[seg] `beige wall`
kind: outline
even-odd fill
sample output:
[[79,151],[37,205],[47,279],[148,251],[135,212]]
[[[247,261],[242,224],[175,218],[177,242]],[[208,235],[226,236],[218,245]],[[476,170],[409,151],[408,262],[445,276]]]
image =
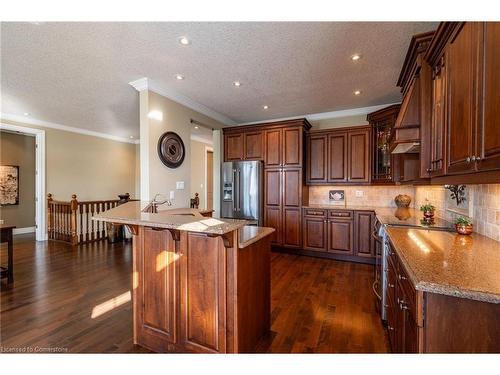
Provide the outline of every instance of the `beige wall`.
[[353,126],[357,126],[368,125],[368,122],[366,120],[366,115],[359,115],[355,116],[352,116],[335,118],[322,120],[310,121],[311,125],[312,125],[313,129],[323,129],[344,127]]
[[206,147],[212,149],[212,145],[205,143],[191,140],[191,191],[190,196],[194,198],[195,193],[199,193],[199,201],[200,199],[199,208],[202,209],[206,209],[206,201],[205,197],[206,191]]
[[14,225],[18,228],[35,227],[35,137],[4,132],[0,132],[0,165],[12,165],[19,166],[19,205],[6,206],[0,207],[0,216],[4,223],[10,225]]
[[[169,192],[174,191],[175,197],[173,203],[175,207],[189,207],[191,195],[191,144],[190,140],[191,130],[191,118],[212,127],[219,128],[223,125],[202,114],[151,91],[144,91],[140,93],[141,138],[141,148],[145,147],[141,152],[141,159],[144,155],[144,160],[141,160],[141,186],[148,186],[149,195],[142,193],[143,199],[151,199],[158,193],[169,197]],[[183,141],[186,149],[186,156],[182,165],[174,170],[165,166],[160,160],[157,153],[157,141],[165,131],[172,131],[177,133]],[[151,111],[161,111],[163,115],[163,120],[150,119],[146,115]],[[176,181],[184,181],[184,190],[176,190]]]
[[46,193],[52,193],[55,199],[64,200],[69,200],[73,193],[77,194],[79,200],[111,199],[117,198],[117,194],[129,192],[135,198],[136,144],[119,142],[97,137],[32,125],[2,120],[2,122],[16,125],[45,130],[46,146]]

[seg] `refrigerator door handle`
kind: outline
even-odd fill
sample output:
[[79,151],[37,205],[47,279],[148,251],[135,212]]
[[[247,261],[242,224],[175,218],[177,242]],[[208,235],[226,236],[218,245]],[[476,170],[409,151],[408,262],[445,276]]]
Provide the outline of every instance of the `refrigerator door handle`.
[[236,210],[236,198],[237,200],[236,193],[237,189],[236,188],[237,185],[236,180],[236,169],[233,169],[233,195],[232,204],[233,212],[237,211]]
[[241,203],[240,199],[241,199],[240,195],[241,181],[241,170],[239,169],[238,168],[237,172],[238,190],[237,188],[238,194],[238,198],[237,202],[238,204],[237,211],[240,212],[241,210]]

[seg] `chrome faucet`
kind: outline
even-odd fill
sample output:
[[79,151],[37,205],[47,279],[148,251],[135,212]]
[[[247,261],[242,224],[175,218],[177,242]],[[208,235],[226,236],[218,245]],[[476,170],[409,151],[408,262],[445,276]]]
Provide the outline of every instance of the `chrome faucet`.
[[160,196],[161,198],[161,194],[156,194],[152,201],[149,204],[144,210],[146,212],[157,213],[158,211],[157,207],[164,204],[168,204],[166,205],[170,206],[172,205],[172,203],[169,199],[161,200],[157,200]]

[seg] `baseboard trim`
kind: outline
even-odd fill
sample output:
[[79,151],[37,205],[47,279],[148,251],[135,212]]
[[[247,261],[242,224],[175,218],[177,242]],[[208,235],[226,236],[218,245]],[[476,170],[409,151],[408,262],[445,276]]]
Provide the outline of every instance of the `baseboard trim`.
[[13,235],[24,234],[30,233],[34,233],[36,232],[36,228],[34,225],[33,227],[15,228],[13,230]]

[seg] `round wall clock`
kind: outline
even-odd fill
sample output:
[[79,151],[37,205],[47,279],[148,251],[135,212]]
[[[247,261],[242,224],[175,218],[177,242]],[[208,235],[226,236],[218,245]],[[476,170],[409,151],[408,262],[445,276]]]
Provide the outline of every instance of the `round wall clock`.
[[185,155],[185,147],[183,142],[179,135],[173,132],[164,132],[159,139],[157,148],[159,157],[163,164],[170,168],[176,168],[180,166],[183,162]]

